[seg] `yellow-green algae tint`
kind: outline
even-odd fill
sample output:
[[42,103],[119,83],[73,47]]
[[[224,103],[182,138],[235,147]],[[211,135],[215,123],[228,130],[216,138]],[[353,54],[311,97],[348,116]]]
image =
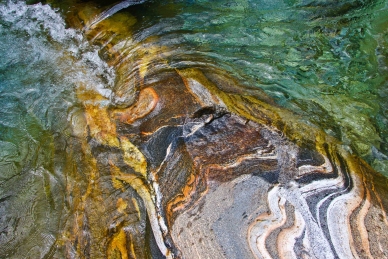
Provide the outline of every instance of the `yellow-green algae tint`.
[[[230,36],[238,36],[233,34],[233,30],[238,30],[237,26],[231,26],[231,22],[243,18],[248,14],[255,17],[260,17],[263,22],[252,24],[259,31],[259,50],[261,45],[279,46],[285,49],[284,66],[273,51],[273,62],[278,61],[280,66],[285,69],[297,67],[302,74],[311,71],[313,64],[304,64],[314,53],[307,55],[300,50],[301,46],[288,45],[284,36],[291,36],[293,28],[282,23],[287,18],[296,18],[292,15],[300,15],[301,10],[306,11],[304,7],[295,6],[295,2],[279,2],[279,15],[272,14],[277,9],[276,2],[267,8],[267,13],[259,12],[255,16],[253,8],[258,6],[250,1],[239,1],[230,6],[225,2],[213,3],[209,6],[207,1],[200,1],[197,5],[189,1],[176,4],[176,10],[172,3],[161,4],[154,3],[146,4],[141,16],[152,9],[151,14],[159,14],[155,22],[162,17],[169,17],[173,14],[187,17],[183,28],[195,33],[182,33],[187,40],[181,42],[183,49],[192,39],[187,39],[200,33],[210,38],[198,45],[194,45],[200,49],[204,47],[213,51],[222,53],[222,48],[216,46],[223,43],[214,41],[211,36],[212,32],[217,33],[224,32]],[[309,85],[324,94],[300,99],[318,104],[325,109],[332,119],[323,123],[341,124],[340,129],[343,136],[337,141],[349,144],[361,155],[369,155],[371,145],[379,149],[381,142],[385,143],[384,135],[380,136],[385,126],[384,122],[378,121],[383,125],[378,128],[373,123],[373,116],[381,110],[379,103],[369,99],[374,96],[368,96],[364,99],[359,99],[366,95],[371,87],[366,83],[351,77],[353,70],[348,70],[348,74],[340,79],[342,85],[337,89],[333,88],[329,79],[324,82],[318,81],[317,86]],[[387,21],[383,0],[373,5],[365,6],[365,13],[369,15],[375,8],[382,8],[367,23],[363,21],[362,9],[344,11],[343,17],[334,15],[333,21],[322,16],[318,5],[309,15],[314,18],[308,26],[311,31],[307,36],[302,33],[296,36],[303,42],[305,38],[334,40],[348,34],[364,34],[355,45],[359,45],[358,54],[368,54],[369,63],[377,62],[372,54],[379,45],[386,45],[385,33]],[[315,127],[307,129],[303,120],[309,121],[309,117],[298,115],[298,111],[303,108],[297,99],[290,99],[291,105],[274,96],[275,100],[279,99],[279,107],[258,100],[251,96],[227,94],[215,89],[215,94],[220,96],[232,111],[257,122],[276,126],[289,137],[299,143],[310,142],[315,142],[318,135],[325,135],[321,130]],[[137,21],[135,15],[124,10],[112,16],[85,32],[91,43],[102,44],[109,54],[120,52],[119,48],[114,51],[103,43],[108,41],[115,49],[115,44],[124,40],[131,41],[132,27]],[[61,9],[65,15],[69,25],[81,29],[89,23],[96,16],[115,2],[85,2],[69,1],[58,3],[54,1],[47,2]],[[211,8],[215,10],[214,17],[208,17],[205,24],[206,30],[199,29],[196,17],[202,12]],[[316,58],[316,62],[328,61],[332,62],[336,55],[335,51],[322,47],[322,54]],[[319,119],[311,121],[331,135],[332,131],[325,124],[319,125]],[[366,27],[354,28],[348,16],[352,17]],[[237,48],[235,37],[225,39],[231,47]],[[279,108],[283,105],[291,109],[297,107],[296,114]],[[236,25],[241,26],[253,22],[251,17]],[[372,162],[379,167],[386,161],[376,161]],[[332,67],[341,69],[341,65],[333,63]],[[265,48],[262,55],[266,59],[266,53],[270,50]],[[104,32],[104,37],[96,36],[100,32]],[[378,35],[378,40],[373,40],[372,35]],[[353,48],[351,40],[345,39],[350,42],[348,48]],[[326,26],[316,28],[320,22]],[[216,89],[208,83],[203,83],[209,87]],[[315,110],[304,110],[313,114]],[[237,53],[240,59],[243,53]],[[247,77],[253,76],[247,71]],[[186,4],[188,9],[181,9]],[[99,53],[108,60],[104,53]],[[159,42],[157,37],[152,41]],[[382,79],[376,78],[371,78],[376,81]],[[245,84],[252,83],[248,79]],[[145,67],[148,62],[143,60]],[[151,54],[147,59],[153,59]],[[168,62],[171,57],[165,57]],[[145,72],[140,72],[143,78]],[[300,84],[305,85],[309,80]],[[262,39],[263,32],[266,36]],[[301,93],[296,93],[297,98]],[[352,95],[356,95],[356,101]],[[204,54],[199,51],[200,56]],[[291,88],[297,85],[292,84]],[[273,95],[270,89],[269,94]]]
[[[339,141],[372,164],[383,173],[387,152],[387,144],[386,66],[386,50],[387,38],[386,33],[387,13],[385,1],[369,1],[363,3],[356,1],[327,2],[281,1],[264,2],[258,1],[235,1],[231,3],[227,1],[165,1],[144,3],[138,8],[123,10],[106,20],[107,25],[116,19],[125,20],[124,16],[132,17],[128,23],[138,38],[131,42],[134,46],[148,42],[147,46],[137,51],[125,53],[137,55],[136,60],[141,60],[142,52],[147,51],[146,58],[140,62],[143,67],[140,71],[142,78],[147,64],[160,64],[165,61],[165,67],[181,69],[192,67],[202,69],[223,70],[248,88],[255,87],[267,93],[279,106],[290,110],[303,121],[319,128]],[[120,53],[120,46],[127,50],[129,45],[113,44],[114,51],[109,52],[109,46],[102,51],[102,55],[107,57],[113,53]],[[111,39],[116,43],[132,33],[127,32]],[[99,2],[90,2],[102,10],[110,7],[110,3],[103,5]],[[153,54],[162,54],[163,58],[155,58]],[[119,30],[112,24],[111,31]],[[82,9],[82,3],[77,3],[79,7],[74,9]],[[158,47],[150,49],[149,45]],[[127,60],[132,58],[123,55]]]

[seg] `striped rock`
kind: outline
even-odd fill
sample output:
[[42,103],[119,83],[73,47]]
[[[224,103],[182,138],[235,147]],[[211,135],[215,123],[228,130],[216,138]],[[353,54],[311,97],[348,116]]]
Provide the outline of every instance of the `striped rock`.
[[[87,149],[101,174],[109,178],[96,189],[106,189],[106,193],[100,193],[99,202],[105,206],[106,222],[110,222],[108,199],[115,214],[120,214],[113,228],[100,223],[99,228],[111,229],[108,236],[100,237],[106,245],[105,251],[109,258],[130,258],[130,255],[138,257],[196,258],[387,258],[388,237],[386,179],[371,169],[359,159],[348,154],[337,142],[312,127],[302,140],[298,141],[298,136],[309,127],[298,124],[296,116],[273,106],[268,106],[257,97],[221,90],[228,78],[192,69],[167,72],[156,81],[145,78],[134,103],[127,108],[118,108],[93,106],[97,111],[85,110],[90,139]],[[98,240],[91,232],[85,230],[76,240],[89,244],[88,249],[92,251]],[[99,213],[85,207],[78,209],[83,214]],[[115,202],[112,193],[119,193],[124,191]],[[132,217],[126,210],[136,214],[136,220],[128,220]],[[90,222],[81,218],[82,224],[89,226]],[[67,245],[71,247],[77,244],[74,240]]]
[[78,87],[78,97],[83,106],[72,118],[74,135],[78,138],[69,144],[72,152],[67,159],[77,166],[68,169],[67,192],[65,196],[68,209],[63,225],[63,237],[56,242],[67,258],[299,258],[388,258],[388,196],[387,179],[370,168],[365,162],[349,153],[339,142],[318,129],[304,123],[297,115],[279,107],[260,90],[243,87],[227,74],[211,68],[173,69],[163,57],[169,52],[150,38],[137,42],[128,37],[121,42],[122,32],[108,21],[100,20],[85,32],[92,42],[104,46],[101,52],[119,74],[110,99],[95,93],[86,94],[82,86]]

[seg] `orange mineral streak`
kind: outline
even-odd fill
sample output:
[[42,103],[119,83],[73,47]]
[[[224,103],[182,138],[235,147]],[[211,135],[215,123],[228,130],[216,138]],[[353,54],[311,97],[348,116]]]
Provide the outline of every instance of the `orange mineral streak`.
[[[365,225],[365,219],[370,208],[371,204],[371,198],[370,191],[366,188],[366,183],[364,182],[363,190],[365,193],[365,199],[363,202],[363,204],[358,216],[357,215],[357,219],[356,223],[359,234],[361,238],[362,246],[363,250],[369,258],[373,258],[373,257],[371,253],[369,241],[369,234]],[[365,179],[365,177],[363,177],[363,182]]]
[[174,218],[175,213],[179,211],[184,209],[190,202],[191,201],[191,197],[195,192],[197,188],[196,187],[198,180],[199,179],[195,176],[197,175],[192,174],[179,194],[177,195],[169,202],[168,203],[166,207],[167,221],[169,226],[172,226]]
[[[115,122],[111,117],[110,110],[100,101],[106,101],[106,98],[91,90],[86,89],[82,84],[78,89],[77,93],[79,100],[83,102],[85,119],[89,136],[100,143],[107,146],[119,148],[123,151],[123,157],[125,162],[134,169],[137,173],[133,174],[124,173],[115,165],[115,161],[109,161],[112,184],[115,189],[125,189],[124,183],[128,183],[131,187],[135,189],[147,205],[148,210],[153,205],[149,188],[146,181],[146,173],[147,165],[144,157],[136,147],[126,138],[118,134]],[[77,196],[76,203],[77,201],[74,226],[71,230],[74,238],[70,240],[69,247],[70,252],[72,244],[76,244],[77,254],[82,255],[86,248],[82,245],[88,243],[83,234],[82,228],[85,224],[89,225],[91,236],[98,242],[104,242],[106,227],[104,219],[99,220],[96,215],[103,215],[105,208],[101,193],[98,186],[99,173],[97,166],[97,160],[92,154],[90,147],[85,138],[82,143],[82,150],[88,165],[88,170],[87,172],[89,180],[85,189],[79,188],[70,188],[71,191],[70,196]],[[129,238],[125,227],[120,227],[107,244],[106,258],[135,258],[134,247]],[[118,213],[124,214],[128,205],[123,199],[117,199],[116,204]],[[102,251],[93,251],[90,253],[95,254]],[[142,101],[144,95],[140,94]],[[152,214],[155,219],[155,212]],[[102,211],[97,211],[99,207]]]
[[123,109],[118,109],[113,112],[114,119],[119,119],[122,123],[131,124],[135,121],[148,115],[156,106],[158,102],[159,98],[157,94],[154,89],[150,88],[146,88],[141,90],[139,94],[138,101],[133,105],[127,108]]

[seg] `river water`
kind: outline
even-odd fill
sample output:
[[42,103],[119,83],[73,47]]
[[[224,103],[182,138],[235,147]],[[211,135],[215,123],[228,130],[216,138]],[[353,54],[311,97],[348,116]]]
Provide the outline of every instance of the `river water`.
[[[363,159],[377,171],[388,176],[388,1],[356,0],[335,1],[327,0],[217,0],[186,0],[148,1],[131,5],[123,4],[98,20],[99,15],[118,3],[114,1],[25,1],[0,1],[0,236],[3,247],[0,257],[25,258],[47,258],[57,252],[52,248],[60,242],[57,237],[58,229],[66,226],[63,211],[71,212],[71,206],[61,200],[66,191],[71,164],[79,160],[70,142],[84,134],[77,128],[85,122],[79,116],[85,103],[103,107],[113,105],[121,108],[131,104],[136,96],[133,90],[122,89],[122,82],[128,82],[133,77],[147,73],[152,80],[158,81],[158,73],[168,70],[194,68],[223,75],[239,85],[239,94],[251,93],[272,105],[291,111],[300,122],[321,130],[338,140],[345,149]],[[80,96],[79,90],[86,92],[91,91],[102,98]],[[305,132],[300,132],[299,138],[303,138]]]

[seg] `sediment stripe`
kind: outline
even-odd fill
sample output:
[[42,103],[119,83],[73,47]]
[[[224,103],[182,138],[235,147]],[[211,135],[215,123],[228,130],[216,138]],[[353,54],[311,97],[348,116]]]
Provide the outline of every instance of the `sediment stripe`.
[[[370,196],[370,192],[366,187],[365,181],[364,183],[365,178],[363,175],[363,183],[362,188],[364,192],[363,203],[361,208],[357,216],[355,224],[357,224],[357,229],[359,233],[362,247],[362,251],[366,254],[368,258],[373,258],[370,251],[369,236],[365,223],[365,218],[369,210],[371,205],[370,201],[371,197]],[[353,235],[356,233],[352,233]]]
[[349,191],[344,189],[343,195],[339,195],[332,201],[330,203],[327,209],[326,215],[327,221],[327,226],[329,233],[331,246],[335,249],[336,253],[339,258],[359,258],[356,252],[351,236],[351,232],[350,223],[349,219],[352,212],[358,207],[362,200],[360,196],[360,191],[357,186],[361,184],[358,177],[351,178],[354,183],[354,187]]
[[249,245],[252,251],[256,258],[263,259],[268,259],[272,258],[268,252],[265,245],[266,243],[266,239],[273,230],[282,226],[286,221],[286,216],[285,205],[286,199],[279,196],[279,187],[275,186],[268,193],[268,206],[270,211],[268,215],[263,214],[256,218],[255,223],[249,227],[248,234]]
[[294,248],[297,238],[300,237],[305,229],[305,223],[302,216],[300,212],[296,211],[295,211],[294,215],[295,219],[293,226],[290,227],[286,229],[281,230],[281,231],[278,236],[277,243],[277,250],[280,258],[283,259],[290,259],[297,258],[296,254],[295,253]]

